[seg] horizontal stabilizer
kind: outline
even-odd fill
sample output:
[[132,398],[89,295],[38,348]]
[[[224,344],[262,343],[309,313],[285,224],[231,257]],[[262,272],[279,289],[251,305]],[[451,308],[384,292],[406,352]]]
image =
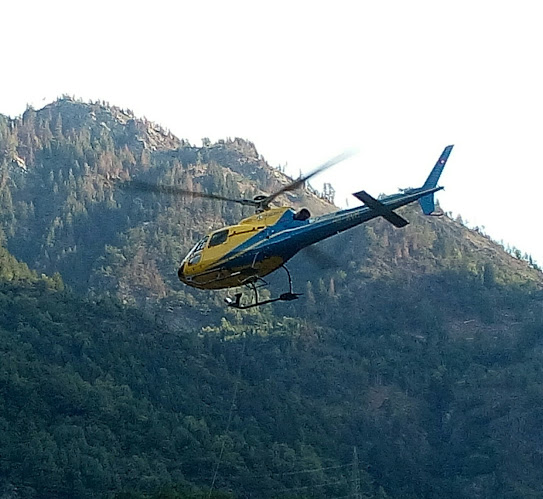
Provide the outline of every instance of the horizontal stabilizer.
[[370,195],[365,191],[362,191],[352,194],[361,201],[372,210],[384,218],[395,226],[399,228],[406,226],[409,222],[405,219],[397,214],[392,210],[382,203]]

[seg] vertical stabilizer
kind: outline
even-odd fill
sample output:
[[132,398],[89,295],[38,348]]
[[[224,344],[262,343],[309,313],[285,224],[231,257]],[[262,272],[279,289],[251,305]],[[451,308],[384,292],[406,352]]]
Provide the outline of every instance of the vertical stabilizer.
[[[448,159],[454,145],[448,145],[443,151],[428,177],[422,188],[424,190],[433,188],[437,186],[437,183]],[[422,211],[427,215],[431,215],[435,210],[435,206],[434,193],[421,197],[419,201]]]

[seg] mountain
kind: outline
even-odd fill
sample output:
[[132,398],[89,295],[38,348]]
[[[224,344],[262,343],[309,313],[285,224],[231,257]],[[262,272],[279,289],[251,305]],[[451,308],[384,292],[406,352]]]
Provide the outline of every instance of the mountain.
[[[160,127],[114,106],[63,98],[40,110],[29,109],[19,118],[0,117],[0,262],[0,426],[0,497],[310,497],[451,498],[538,497],[543,481],[540,430],[543,402],[541,381],[543,317],[542,273],[527,261],[509,254],[482,233],[466,229],[459,220],[421,216],[416,205],[401,212],[412,223],[400,231],[379,219],[320,244],[317,256],[302,251],[290,264],[296,290],[305,293],[301,300],[244,312],[223,308],[224,292],[209,293],[187,288],[177,281],[176,268],[184,254],[203,233],[251,213],[244,208],[206,199],[183,199],[131,193],[118,188],[120,181],[136,178],[231,196],[271,192],[290,179],[268,165],[249,141],[234,139],[194,146]],[[320,213],[336,209],[315,192],[304,191],[283,201]],[[282,275],[269,279],[277,290],[286,285]]]
[[[38,111],[28,109],[19,120],[0,119],[0,136],[4,145],[0,150],[3,180],[2,184],[4,230],[7,235],[8,248],[18,257],[40,271],[48,273],[60,272],[71,287],[84,292],[91,288],[116,294],[127,301],[164,297],[176,279],[175,268],[197,237],[226,222],[232,223],[249,214],[249,210],[208,200],[167,199],[122,192],[117,186],[122,181],[134,177],[152,182],[175,182],[189,189],[218,192],[228,196],[251,195],[257,192],[275,190],[291,180],[277,170],[269,168],[251,143],[238,139],[211,144],[205,140],[202,148],[193,146],[148,121],[136,119],[131,112],[100,104],[88,104],[64,98]],[[330,204],[308,192],[288,195],[287,201],[299,201],[318,214],[333,208]]]

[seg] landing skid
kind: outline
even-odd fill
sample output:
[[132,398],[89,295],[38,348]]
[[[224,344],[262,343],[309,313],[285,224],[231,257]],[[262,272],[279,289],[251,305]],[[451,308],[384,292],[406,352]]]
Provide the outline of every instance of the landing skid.
[[243,293],[238,293],[234,295],[234,298],[226,297],[225,301],[228,306],[241,310],[248,309],[267,304],[279,301],[292,301],[298,299],[298,297],[302,295],[301,293],[294,293],[292,287],[292,279],[290,273],[284,264],[282,267],[287,273],[289,285],[289,291],[280,295],[279,297],[268,299],[263,301],[259,301],[258,288],[256,281],[246,284],[252,289],[254,296],[254,302],[246,305],[241,304],[241,300]]

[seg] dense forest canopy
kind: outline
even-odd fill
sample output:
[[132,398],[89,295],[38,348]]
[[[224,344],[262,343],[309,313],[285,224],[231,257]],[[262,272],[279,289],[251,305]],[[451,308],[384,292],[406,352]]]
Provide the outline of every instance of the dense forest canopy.
[[[40,110],[27,109],[21,117],[0,119],[0,497],[220,497],[513,498],[540,497],[543,482],[541,426],[543,414],[542,350],[543,316],[542,273],[526,258],[509,254],[479,231],[468,230],[458,219],[422,217],[415,205],[401,212],[412,223],[400,231],[379,219],[318,245],[325,262],[302,252],[291,264],[296,289],[305,295],[297,302],[242,312],[222,307],[223,292],[202,292],[182,286],[174,272],[181,258],[202,234],[249,214],[246,208],[201,198],[189,199],[130,193],[117,188],[119,181],[135,178],[235,197],[273,191],[290,180],[277,169],[270,168],[251,142],[233,138],[196,147],[130,112],[102,103],[86,103],[64,97]],[[292,195],[280,201],[321,213],[336,209],[313,190]],[[283,275],[270,278],[272,285],[283,286]]]

